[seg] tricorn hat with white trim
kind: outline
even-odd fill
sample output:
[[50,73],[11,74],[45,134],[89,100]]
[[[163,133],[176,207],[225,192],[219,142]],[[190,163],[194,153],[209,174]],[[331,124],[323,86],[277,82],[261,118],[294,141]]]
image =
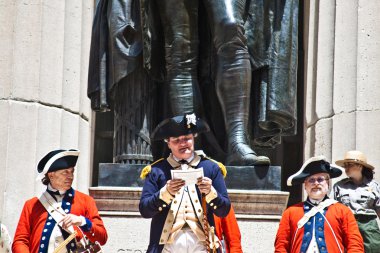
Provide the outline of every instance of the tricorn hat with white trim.
[[158,125],[154,130],[151,136],[151,140],[158,140],[167,139],[170,137],[176,137],[184,135],[201,133],[204,132],[208,132],[210,129],[207,123],[203,120],[199,118],[193,113],[191,114],[187,114],[170,118],[164,120],[160,123]]
[[334,178],[338,177],[342,174],[342,170],[329,163],[324,156],[316,156],[318,157],[313,157],[309,159],[306,161],[298,172],[290,176],[287,181],[287,185],[290,186],[300,184],[302,184],[306,178],[312,175],[320,173],[328,173],[330,176],[330,178]]
[[76,165],[78,157],[80,152],[77,150],[73,149],[67,150],[59,149],[50,152],[43,157],[39,162],[37,168],[38,174],[37,179],[41,179],[44,178],[45,174],[49,172],[53,172],[59,170],[73,167]]

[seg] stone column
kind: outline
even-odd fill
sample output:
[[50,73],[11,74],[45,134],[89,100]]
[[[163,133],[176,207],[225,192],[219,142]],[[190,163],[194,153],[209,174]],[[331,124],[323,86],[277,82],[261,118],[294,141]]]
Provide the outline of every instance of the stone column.
[[[358,149],[367,154],[369,160],[376,168],[380,168],[380,109],[380,42],[380,16],[376,13],[380,12],[380,2],[375,0],[353,0],[349,1],[341,0],[322,0],[318,1],[306,1],[305,40],[306,53],[305,62],[305,103],[306,107],[305,124],[305,159],[315,155],[324,154],[331,162],[342,158],[347,150]],[[380,173],[376,173],[375,178],[380,180]]]
[[0,49],[0,183],[0,220],[8,226],[10,233],[14,233],[24,201],[40,193],[44,188],[41,183],[35,180],[37,174],[36,166],[41,157],[51,150],[58,148],[76,148],[82,151],[78,163],[74,187],[87,193],[90,180],[89,151],[90,123],[90,110],[89,101],[86,96],[87,71],[91,30],[94,5],[94,1],[62,0],[47,1],[27,0],[19,1],[0,1]]

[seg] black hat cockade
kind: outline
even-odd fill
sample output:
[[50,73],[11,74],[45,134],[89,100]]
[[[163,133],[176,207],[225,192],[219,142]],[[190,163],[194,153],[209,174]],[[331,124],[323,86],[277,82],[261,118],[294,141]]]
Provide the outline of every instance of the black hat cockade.
[[207,123],[203,120],[199,118],[193,113],[191,114],[186,114],[182,116],[178,116],[171,118],[166,119],[161,122],[154,130],[151,136],[151,140],[158,140],[167,139],[170,137],[176,137],[184,135],[192,134],[196,134],[204,132],[208,132],[210,129]]
[[79,150],[72,149],[68,150],[59,149],[50,152],[43,157],[39,162],[37,168],[38,173],[37,180],[44,178],[46,173],[68,168],[75,167],[79,154]]
[[338,177],[342,174],[342,170],[337,167],[334,166],[329,163],[324,156],[316,156],[318,157],[313,157],[307,160],[303,165],[299,171],[288,178],[287,183],[288,186],[296,185],[298,184],[302,184],[306,178],[312,175],[320,173],[328,173],[330,176],[330,178],[334,178]]

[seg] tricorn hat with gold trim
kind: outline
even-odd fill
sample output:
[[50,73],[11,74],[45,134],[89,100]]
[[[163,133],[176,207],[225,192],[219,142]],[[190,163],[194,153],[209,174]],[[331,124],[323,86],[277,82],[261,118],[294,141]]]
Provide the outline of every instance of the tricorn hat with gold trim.
[[193,113],[191,114],[187,114],[180,116],[174,116],[176,117],[166,119],[159,123],[152,133],[151,138],[153,140],[158,140],[167,139],[170,137],[176,137],[184,135],[201,133],[204,132],[208,132],[210,129],[207,123],[203,120],[199,118]]

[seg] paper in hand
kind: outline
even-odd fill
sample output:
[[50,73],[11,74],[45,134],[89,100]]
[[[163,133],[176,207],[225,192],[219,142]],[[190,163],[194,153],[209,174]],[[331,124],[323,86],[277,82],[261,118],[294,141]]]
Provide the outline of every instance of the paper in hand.
[[186,185],[196,184],[199,177],[203,177],[204,175],[203,168],[196,168],[198,169],[182,170],[171,170],[171,173],[172,179],[181,179],[185,181],[185,185],[188,186]]

